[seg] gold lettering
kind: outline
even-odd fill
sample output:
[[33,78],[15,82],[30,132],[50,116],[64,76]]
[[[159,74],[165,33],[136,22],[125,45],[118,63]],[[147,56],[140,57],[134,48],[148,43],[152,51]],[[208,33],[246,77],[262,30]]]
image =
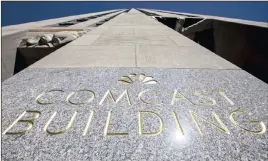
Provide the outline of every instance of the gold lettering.
[[142,97],[142,95],[146,92],[151,91],[155,92],[159,92],[159,90],[145,90],[141,92],[140,92],[138,96],[139,100],[146,104],[155,105],[159,105],[164,104],[162,102],[158,103],[159,102],[151,102],[145,101]]
[[248,113],[247,111],[243,110],[234,110],[236,111],[232,111],[229,117],[229,118],[233,124],[242,129],[253,134],[264,134],[266,132],[266,128],[265,124],[261,121],[256,120],[250,121],[249,122],[249,123],[258,124],[260,125],[261,129],[257,131],[250,130],[243,127],[239,125],[239,123],[234,120],[233,115],[233,114],[244,113]]
[[46,124],[44,128],[44,130],[47,134],[52,135],[62,134],[68,131],[71,127],[77,114],[76,110],[75,112],[68,124],[66,128],[62,130],[56,131],[58,132],[52,132],[48,130],[48,127],[52,121],[55,116],[56,116],[57,112],[54,113],[51,117]]
[[176,90],[174,90],[173,99],[172,97],[171,105],[174,105],[175,102],[179,100],[185,100],[189,101],[193,106],[194,104],[194,103],[188,99],[183,95]]
[[204,99],[206,99],[212,102],[208,102],[200,103],[200,105],[215,105],[216,104],[216,100],[215,99],[208,96],[202,95],[199,91],[195,91],[195,95],[196,95]]
[[183,136],[184,134],[184,132],[180,123],[177,115],[176,112],[173,112],[174,117],[176,121],[177,125],[178,126],[180,131]]
[[[42,112],[38,111],[27,110],[23,112],[9,127],[1,134],[5,135],[4,134],[12,135],[19,134],[23,134],[30,130],[31,129],[32,129],[34,123],[34,119],[35,120],[42,114],[40,113]],[[24,130],[13,132],[8,132],[16,123],[20,123],[18,122],[22,123],[26,123],[28,124],[28,128]],[[35,114],[34,118],[30,119],[20,119],[27,113],[33,113]]]
[[86,136],[90,125],[93,117],[94,112],[92,111],[91,111],[87,124],[83,133],[83,136]]
[[[94,99],[95,95],[95,93],[93,91],[84,89],[85,90],[80,90],[73,92],[67,96],[66,101],[68,103],[75,105],[79,105],[88,104]],[[75,93],[82,92],[84,91],[92,93],[92,97],[90,98],[85,102],[81,102],[79,103],[80,102],[77,103],[73,102],[70,100],[71,96],[75,94]]]
[[[162,134],[163,128],[163,121],[161,117],[156,113],[151,111],[139,111],[139,135],[155,136],[160,134],[161,132]],[[144,113],[145,115],[145,113],[149,114],[153,114],[153,115],[157,116],[160,122],[160,126],[158,131],[152,132],[143,132],[143,119],[142,114]]]
[[54,101],[48,102],[42,102],[39,100],[45,93],[54,92],[65,92],[62,90],[54,89],[47,92],[44,92],[42,93],[36,97],[36,102],[41,105],[43,105],[54,104],[55,102]]
[[228,98],[223,90],[221,90],[220,89],[219,94],[225,98],[231,105],[234,105],[234,103]]
[[194,122],[198,129],[200,134],[203,135],[203,131],[200,125],[197,120],[197,116],[204,121],[209,124],[213,126],[211,127],[213,127],[222,131],[227,134],[230,134],[230,131],[228,129],[223,123],[220,119],[218,115],[214,112],[212,112],[212,114],[215,118],[216,120],[220,125],[220,127],[214,123],[209,120],[208,120],[203,117],[202,117],[191,111],[190,112],[191,116]]
[[114,133],[108,132],[109,127],[111,118],[111,110],[110,112],[109,110],[108,115],[105,128],[104,131],[104,136],[128,136],[128,133]]
[[99,105],[102,105],[104,101],[108,95],[111,97],[115,104],[117,104],[124,95],[126,95],[127,99],[129,105],[131,105],[130,98],[129,97],[128,90],[126,90],[119,96],[117,100],[116,101],[113,95],[110,91],[109,89],[105,94],[101,101],[100,101]]

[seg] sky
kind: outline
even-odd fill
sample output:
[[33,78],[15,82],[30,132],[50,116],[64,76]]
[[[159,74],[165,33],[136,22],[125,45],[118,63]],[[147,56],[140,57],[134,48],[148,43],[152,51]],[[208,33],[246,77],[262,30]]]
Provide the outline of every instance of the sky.
[[31,2],[8,2],[4,1],[6,2],[2,2],[2,18],[1,25],[5,26],[24,23],[67,16],[82,14],[107,10],[125,8],[145,8],[165,10],[181,12],[186,12],[190,13],[210,15],[234,18],[244,19],[248,20],[257,21],[268,22],[268,2],[147,2],[119,2],[121,1],[113,2],[58,2],[37,2],[39,1]]

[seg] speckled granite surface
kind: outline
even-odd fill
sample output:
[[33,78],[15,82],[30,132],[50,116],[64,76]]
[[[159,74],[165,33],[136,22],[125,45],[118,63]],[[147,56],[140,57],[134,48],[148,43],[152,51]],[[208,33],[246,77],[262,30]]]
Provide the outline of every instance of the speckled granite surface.
[[[3,161],[12,160],[49,160],[53,161],[58,160],[144,160],[148,161],[181,160],[268,160],[268,132],[263,128],[268,126],[268,85],[247,73],[241,70],[184,69],[118,68],[88,68],[54,69],[32,69],[25,70],[4,82],[2,86],[2,133],[26,110],[34,110],[42,113],[35,121],[32,129],[21,135],[2,135],[2,157]],[[67,96],[74,91],[87,89],[93,91],[95,95],[94,99],[87,104],[75,105],[65,102]],[[124,84],[118,81],[122,77],[131,73],[143,73],[147,76],[152,76],[158,84],[150,84],[142,83],[138,78],[131,84]],[[69,100],[74,103],[84,102],[92,97],[92,92],[86,91],[71,95]],[[57,112],[47,130],[51,133],[64,129],[76,111],[72,125],[64,134],[52,135],[44,131],[44,127],[55,112]],[[109,89],[116,99],[127,89],[131,106],[125,95],[115,104],[109,96],[103,101],[101,100]],[[14,132],[28,128],[27,123],[19,122],[12,127],[8,132]],[[42,92],[57,89],[65,92],[52,92],[42,95],[39,100],[44,105],[38,104],[35,100]],[[110,119],[108,133],[122,133],[118,135],[104,135],[109,112],[110,110]],[[34,117],[37,113],[26,113],[21,119],[27,120]],[[230,114],[236,110],[243,110],[249,113],[233,113],[233,123]],[[142,135],[139,134],[139,121],[143,121]],[[254,120],[260,120],[265,127],[261,127],[259,122],[254,124],[248,122]],[[159,132],[161,120],[163,127],[162,132],[156,136],[152,134]],[[172,101],[174,90],[177,90],[177,99]],[[217,115],[224,126],[218,122],[212,112]],[[138,97],[139,93],[146,90],[141,96],[141,101]],[[202,117],[214,123],[214,125],[203,120]],[[53,100],[55,104],[44,104]],[[174,115],[174,111],[177,115],[177,123]],[[139,113],[143,115],[139,120]],[[200,130],[195,124],[199,124]],[[92,120],[88,123],[90,116]],[[240,127],[236,126],[234,120]],[[258,132],[263,134],[252,134]]]

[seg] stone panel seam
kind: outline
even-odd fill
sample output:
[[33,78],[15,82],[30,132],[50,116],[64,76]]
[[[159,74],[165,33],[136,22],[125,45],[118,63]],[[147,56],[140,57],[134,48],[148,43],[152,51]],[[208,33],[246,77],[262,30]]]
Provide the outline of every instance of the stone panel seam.
[[169,39],[174,43],[176,43],[174,44],[178,47],[180,47],[179,44],[177,44],[174,40],[169,37],[171,36],[165,36],[169,38],[167,39]]
[[102,36],[100,35],[99,34],[98,38],[93,41],[89,46],[90,46],[97,40]]
[[[94,46],[94,44],[96,41],[97,40],[105,35],[100,35],[97,39],[92,42],[89,46]],[[98,46],[100,45],[95,45]]]

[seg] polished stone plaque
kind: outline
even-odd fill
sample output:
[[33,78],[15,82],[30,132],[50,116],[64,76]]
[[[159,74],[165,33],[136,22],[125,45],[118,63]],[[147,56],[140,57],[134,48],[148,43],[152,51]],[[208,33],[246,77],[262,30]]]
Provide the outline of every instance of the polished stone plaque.
[[268,134],[267,130],[268,120],[268,85],[244,71],[239,70],[186,69],[138,68],[93,68],[33,69],[29,68],[23,71],[4,82],[2,88],[2,160],[9,160],[125,160],[215,160],[268,160]]

